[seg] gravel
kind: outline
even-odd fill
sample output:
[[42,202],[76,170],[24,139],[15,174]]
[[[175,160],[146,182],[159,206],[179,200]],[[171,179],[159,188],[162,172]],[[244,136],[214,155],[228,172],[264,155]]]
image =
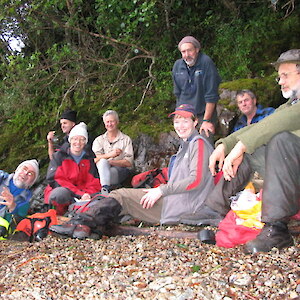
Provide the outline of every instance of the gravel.
[[[79,240],[63,238],[49,235],[45,240],[33,243],[9,241],[1,241],[0,245],[1,252],[0,289],[1,299],[111,299],[157,299],[161,300],[208,299],[300,299],[300,254],[299,236],[295,237],[296,246],[279,251],[274,249],[272,252],[254,255],[245,255],[240,247],[230,249],[220,248],[214,245],[204,244],[195,239],[186,239],[168,238],[156,236],[130,236],[104,237],[99,240]],[[188,230],[193,228],[182,227],[178,226],[179,230]]]

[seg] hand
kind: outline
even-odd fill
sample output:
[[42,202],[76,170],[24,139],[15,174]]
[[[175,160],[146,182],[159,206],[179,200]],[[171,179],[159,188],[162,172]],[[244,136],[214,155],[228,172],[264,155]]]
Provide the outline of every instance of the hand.
[[122,152],[122,150],[118,148],[117,148],[110,152],[111,154],[111,158],[113,158],[119,156]]
[[212,176],[215,176],[217,172],[216,170],[217,162],[219,162],[218,166],[219,170],[221,170],[223,166],[223,164],[225,157],[225,147],[223,144],[219,144],[213,152],[209,158],[209,168],[211,172]]
[[55,131],[50,131],[47,135],[47,141],[49,142],[53,142],[54,134],[55,136]]
[[162,193],[159,187],[155,188],[147,189],[143,190],[143,191],[147,193],[141,198],[140,203],[143,207],[145,209],[147,209],[152,208],[155,203],[161,198],[162,194]]
[[83,201],[87,201],[91,200],[91,196],[87,193],[86,193],[82,195],[81,200]]
[[203,130],[204,131],[206,136],[209,137],[211,133],[212,134],[216,133],[215,132],[215,128],[214,125],[210,122],[204,121],[201,126],[199,130],[200,135],[201,134]]
[[4,200],[5,201],[1,201],[0,204],[5,205],[6,205],[9,211],[10,212],[11,212],[15,209],[16,205],[13,195],[10,192],[8,188],[4,187],[3,186],[3,190],[1,194],[0,199]]
[[239,166],[243,160],[243,156],[246,149],[245,145],[240,141],[239,141],[224,160],[223,169],[222,167],[224,179],[228,181],[232,181],[230,180],[235,177],[237,170]]

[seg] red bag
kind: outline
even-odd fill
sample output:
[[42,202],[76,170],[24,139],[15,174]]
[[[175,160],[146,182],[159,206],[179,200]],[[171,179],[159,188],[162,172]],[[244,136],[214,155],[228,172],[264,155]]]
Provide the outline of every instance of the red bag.
[[94,205],[99,201],[101,201],[101,199],[108,197],[101,194],[97,194],[93,196],[92,199],[83,201],[77,201],[71,204],[68,208],[69,216],[74,215],[78,213],[82,213],[86,212]]
[[[297,214],[291,217],[291,218],[296,220],[300,220],[300,209]],[[300,204],[300,198],[299,200],[299,206]]]
[[216,245],[220,247],[231,248],[241,244],[244,244],[249,241],[255,239],[258,234],[260,233],[261,229],[253,228],[241,225],[237,225],[236,222],[237,216],[231,209],[227,214],[225,218],[220,222],[216,236]]
[[131,184],[133,188],[153,188],[157,187],[161,184],[166,184],[168,181],[168,168],[159,169],[157,168],[152,170],[151,170],[135,175],[132,179]]

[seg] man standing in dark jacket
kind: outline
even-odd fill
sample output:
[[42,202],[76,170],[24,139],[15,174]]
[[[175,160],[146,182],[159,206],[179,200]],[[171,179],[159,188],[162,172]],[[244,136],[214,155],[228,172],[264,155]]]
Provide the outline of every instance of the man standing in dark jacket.
[[173,67],[172,74],[174,86],[174,93],[176,97],[176,107],[182,104],[189,104],[195,107],[200,127],[199,133],[207,137],[211,136],[211,143],[212,141],[212,135],[214,134],[217,121],[216,104],[219,98],[218,89],[221,79],[214,63],[207,55],[200,51],[201,47],[198,40],[191,36],[186,36],[179,42],[178,47],[179,51],[181,52],[182,58],[176,61]]

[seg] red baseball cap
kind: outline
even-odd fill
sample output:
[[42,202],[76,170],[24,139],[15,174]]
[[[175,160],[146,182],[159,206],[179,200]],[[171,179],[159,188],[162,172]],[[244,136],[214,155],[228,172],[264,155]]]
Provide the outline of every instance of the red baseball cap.
[[185,118],[189,118],[195,116],[196,116],[196,114],[195,110],[193,106],[189,104],[181,104],[181,105],[177,107],[175,111],[168,115],[168,117],[169,117],[176,114],[181,116]]

